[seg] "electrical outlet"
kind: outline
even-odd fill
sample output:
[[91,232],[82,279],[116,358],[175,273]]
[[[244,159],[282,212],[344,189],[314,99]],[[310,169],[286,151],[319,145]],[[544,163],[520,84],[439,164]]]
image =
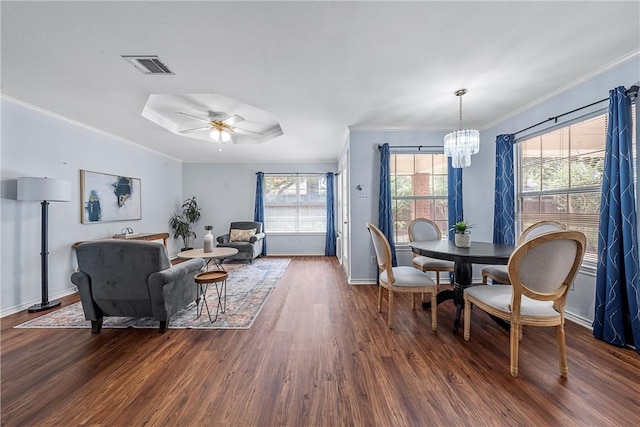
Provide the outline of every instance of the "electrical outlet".
[[370,262],[371,264],[375,264],[376,262],[376,258],[375,256],[371,256]]

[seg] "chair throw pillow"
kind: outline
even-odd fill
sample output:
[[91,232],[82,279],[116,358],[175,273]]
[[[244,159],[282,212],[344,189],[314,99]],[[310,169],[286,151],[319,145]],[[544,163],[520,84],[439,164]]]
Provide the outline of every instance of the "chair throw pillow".
[[230,242],[249,242],[251,237],[256,234],[256,229],[249,229],[245,230],[237,229],[230,229]]

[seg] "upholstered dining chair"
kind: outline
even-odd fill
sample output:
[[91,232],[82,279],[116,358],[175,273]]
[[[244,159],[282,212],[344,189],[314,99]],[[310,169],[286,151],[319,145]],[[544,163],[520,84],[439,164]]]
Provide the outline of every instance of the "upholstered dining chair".
[[[428,219],[422,218],[415,218],[409,225],[408,232],[410,242],[418,241],[442,240],[442,234],[436,223]],[[412,263],[414,267],[424,272],[430,271],[435,272],[436,278],[436,284],[440,286],[440,272],[454,272],[454,263],[451,261],[441,260],[419,255],[414,253]]]
[[518,362],[520,330],[523,325],[555,327],[558,348],[560,372],[564,378],[568,375],[564,325],[564,311],[568,292],[582,262],[586,244],[586,237],[582,232],[562,230],[542,234],[520,245],[510,257],[507,269],[511,286],[476,286],[464,289],[464,338],[467,342],[470,337],[471,306],[478,307],[489,314],[510,323],[510,372],[515,378],[518,374]]
[[[567,229],[565,225],[557,221],[540,221],[531,225],[524,230],[519,237],[518,244],[519,245],[541,234],[549,232]],[[503,284],[510,284],[506,265],[487,265],[482,268],[482,284],[486,285],[488,282],[488,278]]]
[[392,328],[392,321],[394,293],[411,293],[412,309],[415,309],[415,304],[414,293],[431,293],[431,322],[433,331],[437,331],[437,303],[436,298],[438,290],[438,286],[427,274],[412,267],[404,266],[392,267],[392,257],[390,245],[387,239],[381,231],[371,223],[367,223],[367,227],[371,235],[374,246],[379,272],[378,307],[378,312],[381,312],[382,298],[382,288],[387,289],[389,293],[388,298],[388,327]]

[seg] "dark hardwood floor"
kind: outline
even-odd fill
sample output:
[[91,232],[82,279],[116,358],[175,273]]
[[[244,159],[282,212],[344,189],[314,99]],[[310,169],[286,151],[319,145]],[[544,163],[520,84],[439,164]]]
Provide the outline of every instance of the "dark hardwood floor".
[[[1,319],[1,426],[298,426],[412,426],[499,425],[628,426],[640,424],[640,357],[632,350],[613,347],[594,339],[590,331],[569,321],[566,327],[570,377],[563,379],[559,374],[554,330],[528,327],[520,347],[520,374],[516,379],[509,375],[509,336],[480,310],[472,312],[471,341],[464,342],[461,331],[452,335],[454,311],[450,301],[438,307],[438,332],[432,332],[429,311],[411,310],[408,296],[397,296],[393,331],[386,327],[386,306],[381,314],[376,311],[377,288],[373,286],[349,286],[336,259],[320,257],[294,258],[250,330],[169,330],[165,335],[150,329],[105,329],[98,335],[87,329],[13,329],[15,325],[37,315],[23,312]],[[63,298],[64,306],[78,300],[77,296]]]

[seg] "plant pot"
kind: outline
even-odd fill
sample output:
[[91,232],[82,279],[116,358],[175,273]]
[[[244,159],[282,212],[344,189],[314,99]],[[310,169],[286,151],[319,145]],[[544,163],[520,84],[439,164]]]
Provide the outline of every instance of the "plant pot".
[[456,233],[454,236],[454,242],[457,247],[463,247],[467,248],[471,246],[471,241],[470,234],[468,233],[462,234]]

